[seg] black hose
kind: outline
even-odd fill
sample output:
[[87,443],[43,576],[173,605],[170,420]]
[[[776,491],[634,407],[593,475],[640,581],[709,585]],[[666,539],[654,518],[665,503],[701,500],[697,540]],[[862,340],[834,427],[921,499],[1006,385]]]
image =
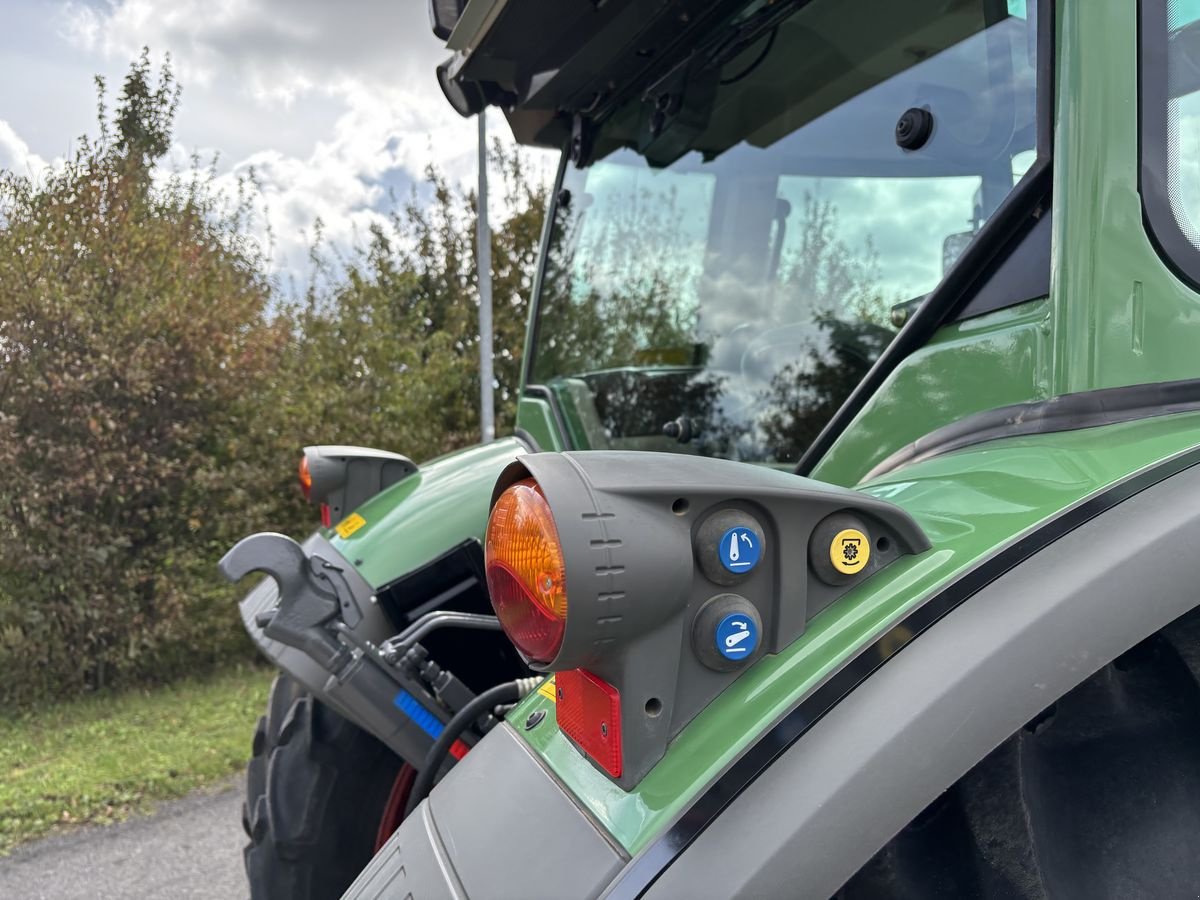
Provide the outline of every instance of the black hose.
[[495,686],[480,694],[453,716],[426,755],[410,793],[405,812],[406,819],[432,789],[435,779],[452,744],[474,721],[497,705],[520,700],[522,693],[523,681],[512,681]]

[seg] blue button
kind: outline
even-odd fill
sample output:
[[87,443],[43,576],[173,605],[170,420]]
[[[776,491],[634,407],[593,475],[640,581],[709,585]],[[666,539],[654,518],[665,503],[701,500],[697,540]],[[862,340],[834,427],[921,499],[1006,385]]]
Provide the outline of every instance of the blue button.
[[749,572],[760,561],[761,551],[759,538],[755,532],[743,526],[737,526],[726,531],[720,541],[718,549],[720,561],[727,570],[736,573]]
[[734,613],[723,617],[716,627],[715,640],[718,651],[727,659],[736,660],[748,658],[753,654],[758,642],[758,633],[755,621],[749,616],[739,613]]

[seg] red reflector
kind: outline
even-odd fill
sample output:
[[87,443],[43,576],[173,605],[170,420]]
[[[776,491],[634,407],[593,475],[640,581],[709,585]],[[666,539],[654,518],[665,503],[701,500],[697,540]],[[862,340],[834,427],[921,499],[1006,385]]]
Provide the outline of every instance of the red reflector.
[[460,739],[456,739],[449,749],[449,754],[459,761],[465,756],[470,749],[471,748]]
[[320,506],[321,522],[323,527],[327,528],[331,527],[331,512],[328,504],[322,503]]
[[581,669],[556,672],[555,681],[559,695],[556,707],[556,717],[559,728],[602,768],[616,779],[622,772],[620,696],[616,689],[591,673]]

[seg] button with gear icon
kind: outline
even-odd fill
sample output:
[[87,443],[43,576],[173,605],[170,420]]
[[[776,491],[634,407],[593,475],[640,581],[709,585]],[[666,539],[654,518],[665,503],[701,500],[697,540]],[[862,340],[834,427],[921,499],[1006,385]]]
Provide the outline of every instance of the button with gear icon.
[[870,541],[865,533],[856,529],[843,529],[834,536],[830,546],[830,561],[838,572],[849,575],[857,574],[866,566],[870,559],[871,548]]

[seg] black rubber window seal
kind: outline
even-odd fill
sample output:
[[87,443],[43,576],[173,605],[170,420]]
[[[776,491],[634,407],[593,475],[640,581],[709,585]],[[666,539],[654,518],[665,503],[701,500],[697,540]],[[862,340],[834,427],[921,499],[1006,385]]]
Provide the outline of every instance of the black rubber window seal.
[[1027,435],[1059,433],[1177,414],[1200,411],[1200,378],[1176,381],[1123,386],[1063,395],[1046,400],[1019,403],[977,413],[933,431],[897,451],[878,464],[862,478],[863,483],[883,476],[909,465],[972,446],[1000,439]]

